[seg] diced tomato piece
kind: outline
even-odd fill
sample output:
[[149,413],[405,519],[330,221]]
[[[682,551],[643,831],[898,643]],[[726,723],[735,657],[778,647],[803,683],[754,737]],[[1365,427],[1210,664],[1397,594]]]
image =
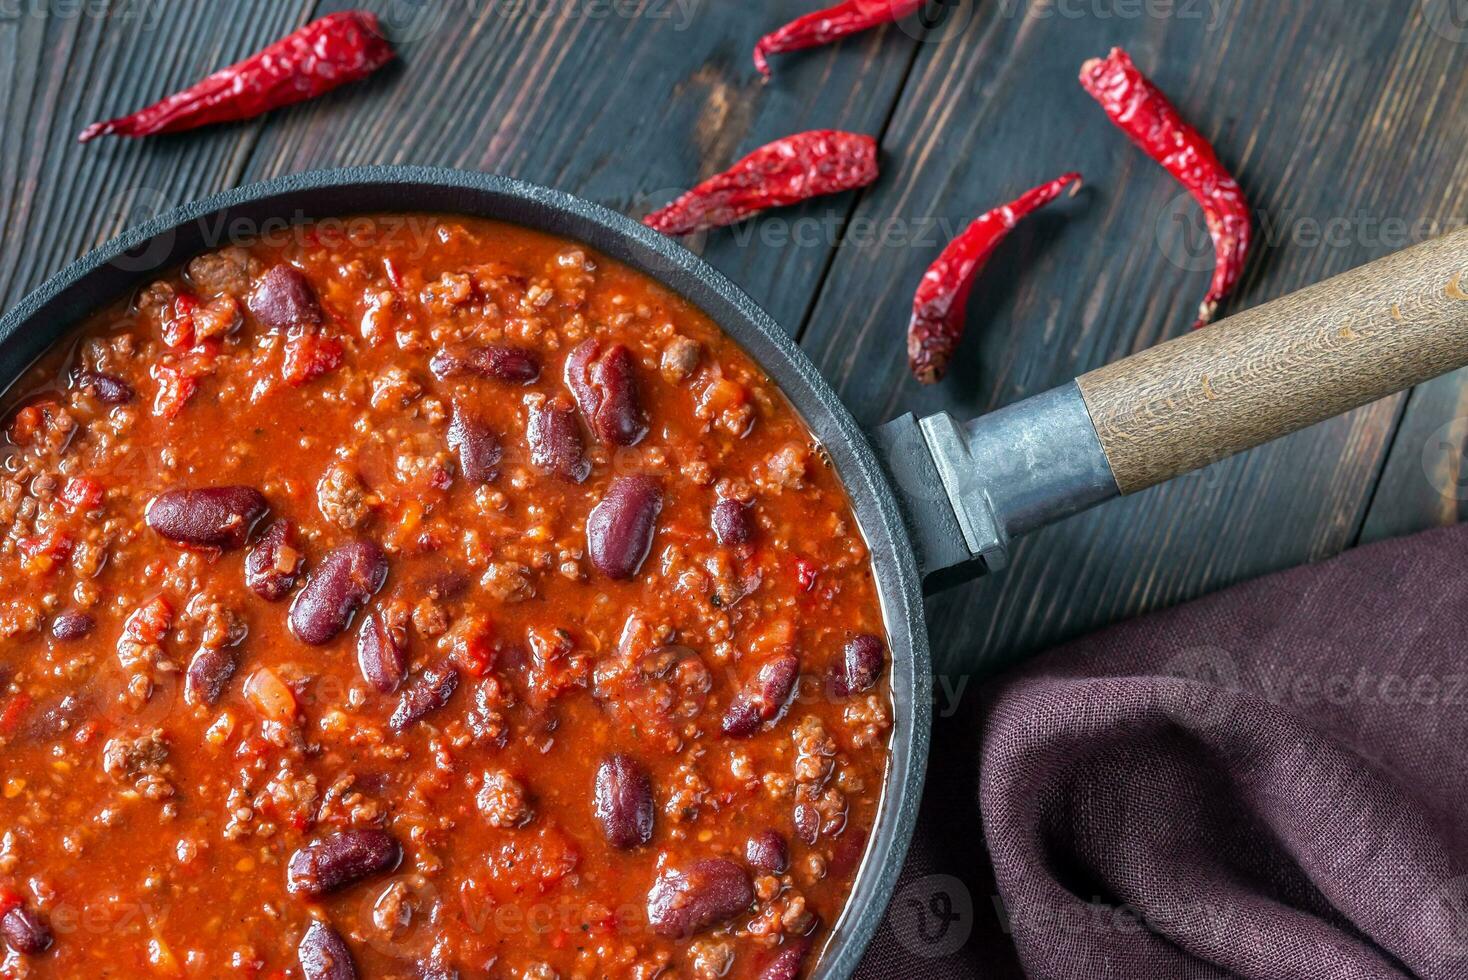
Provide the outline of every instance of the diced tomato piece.
[[802,556],[795,556],[794,564],[797,580],[801,591],[810,591],[814,586],[820,571],[819,565],[809,559]]
[[22,567],[34,573],[43,574],[52,570],[58,563],[63,562],[69,557],[74,547],[74,541],[69,535],[52,530],[43,536],[19,539],[17,545],[22,557]]
[[32,441],[43,426],[45,421],[45,413],[41,407],[33,404],[25,406],[17,411],[10,427],[9,436],[12,443],[19,446],[27,445]]
[[196,379],[185,374],[176,365],[158,364],[153,367],[151,374],[160,383],[152,406],[155,416],[166,418],[175,418],[197,391],[198,383]]
[[156,596],[133,611],[125,621],[123,629],[125,636],[142,644],[157,644],[165,637],[171,626],[173,618],[173,611],[169,602],[163,596]]
[[7,885],[0,884],[0,917],[23,904],[23,900],[19,892]]
[[260,668],[248,677],[244,686],[244,694],[260,714],[282,724],[289,724],[293,722],[297,706],[296,698],[288,686],[270,668]]
[[192,347],[195,339],[195,326],[192,314],[198,304],[197,300],[189,294],[180,294],[175,299],[172,315],[162,324],[162,337],[166,345],[175,349]]
[[0,713],[0,734],[8,736],[14,733],[32,701],[30,696],[22,692],[11,699]]
[[291,385],[300,386],[340,366],[344,356],[344,347],[339,340],[316,333],[301,333],[289,338],[286,343],[282,377]]
[[100,482],[86,477],[70,477],[64,487],[61,496],[68,508],[73,512],[92,509],[101,503],[104,493],[104,487]]

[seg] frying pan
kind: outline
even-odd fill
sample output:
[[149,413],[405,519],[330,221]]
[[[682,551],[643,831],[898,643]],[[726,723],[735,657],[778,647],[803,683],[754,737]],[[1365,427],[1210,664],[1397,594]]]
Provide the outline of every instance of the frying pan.
[[879,814],[849,902],[816,973],[821,978],[845,977],[853,970],[881,920],[913,831],[929,744],[930,666],[922,594],[1005,565],[1010,539],[1118,495],[1137,491],[1468,363],[1468,229],[1413,248],[1100,369],[1060,387],[963,424],[944,414],[919,420],[907,414],[866,435],[791,339],[742,291],[682,246],[615,212],[566,194],[503,177],[441,169],[370,167],[306,173],[241,187],[177,209],[116,238],[58,273],[0,319],[0,386],[8,385],[74,324],[165,268],[227,243],[232,235],[284,227],[288,222],[369,212],[438,211],[494,218],[578,240],[651,276],[704,310],[769,373],[823,444],[843,480],[870,551],[892,654],[893,726],[889,771]]

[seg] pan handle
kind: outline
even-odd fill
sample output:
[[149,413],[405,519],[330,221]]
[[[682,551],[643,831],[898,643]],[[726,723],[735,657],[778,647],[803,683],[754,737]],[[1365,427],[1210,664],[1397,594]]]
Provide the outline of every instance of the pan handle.
[[1133,493],[1468,364],[1468,232],[1466,228],[1385,258],[1103,367],[1062,386],[960,425],[945,413],[918,421],[909,415],[882,426],[876,436],[911,526],[929,590],[1005,564],[1010,539],[1121,494]]
[[1408,249],[1088,373],[1077,381],[1120,491],[1127,495],[1468,364],[1468,228]]

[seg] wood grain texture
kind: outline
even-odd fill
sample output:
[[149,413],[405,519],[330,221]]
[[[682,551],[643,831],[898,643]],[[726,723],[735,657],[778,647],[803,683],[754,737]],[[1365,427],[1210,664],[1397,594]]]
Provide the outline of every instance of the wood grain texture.
[[19,15],[0,19],[0,71],[5,97],[0,116],[0,222],[6,247],[0,250],[0,302],[7,306],[72,259],[124,229],[173,206],[235,184],[249,149],[263,123],[258,121],[142,141],[108,139],[81,146],[75,136],[88,123],[139,108],[259,48],[306,21],[312,3],[302,0],[261,5],[239,0],[216,0],[206,4],[113,3],[108,16],[96,16],[97,4],[18,4]]
[[[1283,4],[1247,1],[1206,7],[1221,19],[1098,15],[1108,5],[1024,4],[979,4],[968,20],[922,50],[886,135],[886,153],[902,158],[901,180],[885,180],[865,194],[849,226],[891,230],[886,240],[851,244],[839,251],[802,341],[862,421],[873,425],[904,411],[948,410],[961,418],[1005,404],[1187,331],[1211,270],[1211,248],[1197,208],[1163,172],[1115,131],[1075,81],[1081,62],[1122,44],[1215,145],[1251,197],[1261,244],[1227,313],[1250,307],[1412,244],[1465,212],[1464,140],[1468,135],[1468,64],[1463,46],[1426,28],[1413,2]],[[1355,541],[1400,410],[1400,395],[1021,540],[1004,574],[929,600],[930,630],[940,672],[986,671],[1085,630],[1265,572],[1336,553]],[[965,342],[945,383],[923,388],[906,376],[902,341],[914,285],[952,230],[1024,188],[1072,168],[1086,175],[1087,189],[1029,219],[1011,234],[973,291]],[[925,227],[939,233],[901,237],[897,232]]]
[[[763,84],[750,61],[752,46],[762,32],[808,9],[806,0],[782,0],[751,6],[714,0],[639,0],[635,3],[496,3],[485,0],[450,0],[422,6],[385,0],[321,4],[320,12],[352,5],[377,10],[402,54],[403,65],[393,77],[370,81],[350,105],[305,104],[274,114],[243,176],[247,180],[307,169],[371,163],[440,165],[501,173],[556,187],[639,217],[763,143],[806,128],[839,128],[881,134],[918,44],[896,28],[870,33],[840,46],[782,58],[773,81]],[[742,286],[792,333],[808,310],[857,195],[844,193],[782,210],[760,221],[684,239],[686,243]]]
[[1124,494],[1137,492],[1468,364],[1468,229],[1460,229],[1169,341],[1084,374],[1077,381],[1118,485]]

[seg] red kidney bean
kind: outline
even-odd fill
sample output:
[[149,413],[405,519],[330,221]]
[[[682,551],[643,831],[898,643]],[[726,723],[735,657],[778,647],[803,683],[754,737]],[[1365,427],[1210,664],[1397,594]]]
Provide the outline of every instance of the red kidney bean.
[[118,405],[130,403],[135,397],[135,390],[122,378],[102,372],[88,371],[78,371],[74,376],[75,384],[88,391],[103,404]]
[[483,484],[496,480],[503,450],[497,437],[481,420],[463,406],[455,402],[452,409],[452,416],[447,439],[448,447],[458,453],[461,473],[470,483]]
[[711,512],[711,525],[720,544],[728,546],[746,544],[753,536],[753,522],[749,506],[731,498],[720,498]]
[[881,639],[872,634],[858,634],[849,640],[845,646],[842,659],[833,670],[832,687],[838,696],[846,696],[866,691],[875,685],[880,677],[885,663],[885,647]]
[[203,488],[170,490],[156,496],[147,507],[145,518],[147,525],[164,537],[176,543],[229,550],[242,547],[254,526],[268,509],[268,503],[257,489],[246,486],[220,486]]
[[654,883],[648,894],[646,911],[654,932],[665,937],[685,938],[739,915],[748,909],[755,899],[752,884],[746,870],[729,859],[701,859],[683,869],[665,869]]
[[186,676],[185,695],[190,704],[213,705],[218,701],[237,667],[237,658],[231,650],[223,648],[204,647],[197,651],[191,660]]
[[656,521],[662,506],[662,493],[657,481],[645,475],[617,476],[588,517],[586,528],[589,555],[592,562],[602,573],[613,579],[627,579],[635,575],[649,552],[656,528]]
[[302,272],[287,264],[279,264],[267,271],[259,280],[248,297],[247,306],[256,319],[267,329],[284,330],[294,327],[313,327],[319,324],[322,318],[321,308],[314,288]]
[[92,632],[96,625],[95,618],[88,614],[77,610],[69,610],[59,613],[53,620],[50,628],[53,638],[62,641],[72,641],[83,638]]
[[53,935],[47,923],[35,912],[22,906],[11,909],[0,920],[0,933],[3,933],[6,943],[17,953],[29,956],[39,955],[49,949],[53,941]]
[[758,980],[796,980],[813,944],[813,934],[789,940],[765,964],[758,975]]
[[539,469],[578,484],[584,481],[591,471],[591,463],[585,456],[580,428],[574,410],[558,408],[548,405],[533,406],[528,413],[527,440],[530,446],[532,464]]
[[248,552],[245,561],[245,584],[262,598],[273,602],[284,598],[294,587],[303,564],[303,554],[296,540],[293,526],[288,520],[280,519],[270,524]]
[[721,730],[728,736],[742,738],[752,736],[764,723],[776,720],[784,710],[794,689],[799,671],[799,659],[793,654],[784,654],[775,657],[762,665],[756,673],[732,699],[723,717]]
[[394,732],[401,732],[432,712],[444,706],[456,690],[459,679],[458,671],[450,665],[442,663],[425,669],[401,696],[398,704],[388,723]]
[[793,822],[797,838],[809,845],[814,846],[817,842],[821,826],[821,817],[815,807],[808,802],[803,801],[796,804],[793,811]]
[[629,349],[620,343],[602,351],[601,342],[593,338],[582,342],[568,356],[565,368],[565,380],[582,412],[597,435],[605,442],[625,446],[635,445],[646,434],[648,427],[639,403],[635,373],[635,361]]
[[759,833],[751,837],[746,843],[745,852],[746,861],[752,868],[772,874],[784,873],[789,864],[788,846],[784,838],[777,832],[771,829]]
[[289,619],[291,630],[298,639],[310,645],[322,645],[332,640],[349,626],[354,615],[384,583],[388,571],[387,558],[378,544],[366,539],[355,539],[342,544],[326,554],[307,577],[307,581],[291,605]]
[[406,632],[402,627],[389,625],[381,614],[373,614],[364,618],[358,637],[357,652],[359,668],[365,680],[381,693],[391,693],[398,688],[406,674],[408,663]]
[[627,850],[647,843],[652,837],[655,809],[650,777],[646,769],[632,757],[620,753],[610,756],[602,762],[596,773],[594,797],[594,815],[605,837],[614,847]]
[[401,862],[402,850],[396,839],[384,831],[372,829],[357,829],[337,832],[318,839],[298,849],[290,858],[287,870],[287,886],[290,893],[318,896],[333,892],[369,877],[392,871]]
[[537,354],[529,349],[499,345],[487,345],[469,348],[442,348],[431,357],[429,367],[434,376],[442,380],[455,375],[470,374],[488,379],[521,384],[531,384],[539,378],[541,367]]
[[356,980],[357,974],[348,946],[342,937],[332,927],[321,921],[313,921],[298,944],[297,954],[304,980]]

